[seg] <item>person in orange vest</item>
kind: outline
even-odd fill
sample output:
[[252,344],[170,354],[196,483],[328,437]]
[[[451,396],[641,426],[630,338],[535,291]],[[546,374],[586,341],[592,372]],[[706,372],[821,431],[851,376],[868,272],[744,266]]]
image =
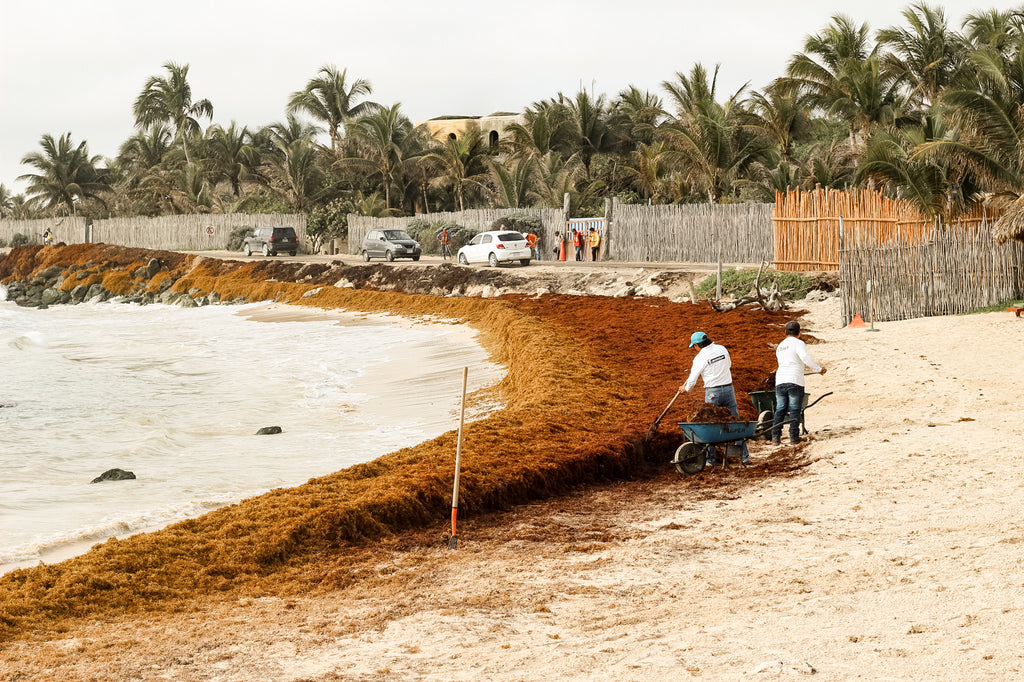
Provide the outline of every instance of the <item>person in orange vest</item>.
[[441,246],[440,249],[443,260],[446,260],[451,254],[449,246],[450,236],[449,231],[447,227],[444,227],[437,233],[436,237]]
[[575,261],[583,261],[583,255],[584,237],[582,232],[576,227],[573,232],[573,245],[575,248]]
[[589,235],[588,240],[591,251],[592,261],[597,262],[601,241],[601,235],[595,228],[591,227],[589,231]]
[[535,260],[540,260],[540,253],[538,243],[538,236],[533,233],[526,233],[526,239],[527,245],[530,249]]

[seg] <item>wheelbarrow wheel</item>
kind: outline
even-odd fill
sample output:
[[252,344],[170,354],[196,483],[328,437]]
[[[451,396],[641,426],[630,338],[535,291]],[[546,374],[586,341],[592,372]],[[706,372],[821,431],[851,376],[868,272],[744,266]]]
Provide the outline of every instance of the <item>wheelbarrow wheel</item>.
[[774,415],[772,412],[765,410],[760,413],[758,419],[755,431],[755,439],[770,440],[771,438],[771,433],[773,429]]
[[705,467],[705,452],[706,446],[697,444],[690,442],[686,442],[679,446],[676,452],[673,462],[679,472],[685,475],[693,475],[701,472]]

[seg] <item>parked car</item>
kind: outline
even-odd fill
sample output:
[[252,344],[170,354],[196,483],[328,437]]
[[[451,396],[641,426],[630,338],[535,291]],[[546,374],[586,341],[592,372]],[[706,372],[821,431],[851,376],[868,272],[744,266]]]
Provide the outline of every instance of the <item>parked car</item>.
[[291,256],[295,256],[297,252],[297,237],[293,227],[262,227],[256,229],[252,234],[245,237],[243,245],[243,250],[246,256],[250,256],[254,252],[262,251],[264,256],[276,256],[280,252],[288,252]]
[[419,261],[421,253],[421,245],[404,230],[398,229],[375,229],[369,231],[363,241],[361,253],[364,261],[368,261],[372,258],[384,258],[389,261],[393,261],[397,258],[410,258],[414,261]]
[[459,249],[457,254],[458,262],[463,265],[474,263],[487,263],[492,267],[497,267],[500,262],[518,261],[525,266],[530,264],[532,253],[523,234],[514,231],[499,230],[480,233],[474,236],[469,243]]

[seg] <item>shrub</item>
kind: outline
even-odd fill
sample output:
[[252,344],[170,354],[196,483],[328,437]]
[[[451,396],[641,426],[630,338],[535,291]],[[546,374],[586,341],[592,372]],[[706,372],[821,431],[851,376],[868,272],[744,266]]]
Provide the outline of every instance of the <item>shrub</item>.
[[5,239],[1,238],[0,239],[0,248],[5,248],[7,247],[7,243]]
[[30,243],[30,240],[28,236],[22,233],[18,232],[13,235],[10,243],[11,247],[17,247],[26,245]]
[[491,230],[497,230],[502,229],[523,232],[530,232],[537,233],[543,228],[543,224],[540,218],[536,216],[523,213],[513,213],[497,219],[491,224]]
[[[802,298],[814,287],[811,279],[797,273],[766,270],[761,273],[760,285],[763,290],[770,287],[772,282],[776,282],[780,291],[792,290],[786,297],[791,299]],[[737,297],[745,296],[753,290],[754,281],[757,277],[757,270],[751,269],[731,269],[722,271],[722,294]],[[696,292],[699,298],[710,298],[714,296],[717,286],[717,274],[712,274],[700,283],[696,288]]]
[[433,230],[429,221],[423,218],[414,218],[406,223],[406,230],[412,238],[418,241],[421,246],[421,253],[426,254],[439,254],[439,245],[435,237],[437,230]]
[[245,237],[251,234],[254,230],[254,228],[250,226],[242,226],[240,227],[232,228],[227,242],[226,249],[229,251],[241,251]]

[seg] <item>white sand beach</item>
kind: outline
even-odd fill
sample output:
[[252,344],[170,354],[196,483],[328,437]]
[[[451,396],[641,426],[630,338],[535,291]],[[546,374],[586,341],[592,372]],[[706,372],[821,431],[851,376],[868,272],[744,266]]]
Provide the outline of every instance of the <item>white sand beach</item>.
[[[340,593],[247,600],[198,612],[111,623],[49,643],[19,643],[5,649],[3,665],[42,680],[44,664],[65,679],[120,678],[202,680],[536,680],[764,679],[809,676],[825,680],[1016,679],[1024,670],[1017,644],[1024,636],[1024,516],[1017,502],[1024,494],[1018,447],[1024,433],[1018,401],[1023,380],[1024,321],[1004,312],[877,324],[879,332],[837,328],[837,301],[812,304],[804,328],[823,342],[809,347],[829,373],[808,378],[808,392],[835,391],[806,415],[812,434],[799,456],[808,464],[792,476],[742,485],[743,470],[730,468],[687,480],[672,471],[651,481],[616,484],[517,509],[497,522],[461,529],[459,549],[394,550],[375,576]],[[788,449],[758,442],[753,449],[754,460],[789,456]]]

